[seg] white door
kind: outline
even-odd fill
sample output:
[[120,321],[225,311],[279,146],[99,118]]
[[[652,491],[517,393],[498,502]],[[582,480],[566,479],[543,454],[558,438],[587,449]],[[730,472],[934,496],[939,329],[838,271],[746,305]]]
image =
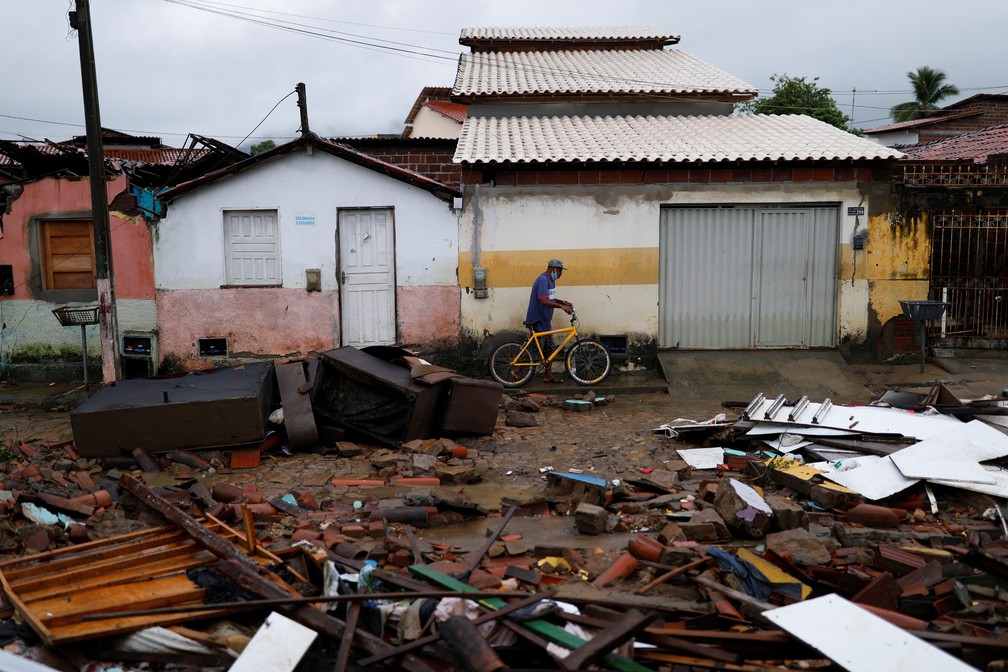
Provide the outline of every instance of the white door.
[[395,317],[394,234],[392,209],[363,209],[358,210],[340,210],[338,217],[338,255],[337,265],[341,290],[341,340],[343,345],[360,346],[395,343]]

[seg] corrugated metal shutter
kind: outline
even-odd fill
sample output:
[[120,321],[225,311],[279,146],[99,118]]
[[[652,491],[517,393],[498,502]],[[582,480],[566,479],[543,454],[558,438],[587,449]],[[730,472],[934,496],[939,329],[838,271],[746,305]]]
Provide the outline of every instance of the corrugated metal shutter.
[[660,233],[660,255],[659,340],[661,347],[676,347],[706,349],[723,348],[746,348],[751,346],[751,320],[754,211],[750,208],[712,208],[669,208],[662,211],[663,220]]
[[836,341],[836,282],[838,209],[834,207],[663,208],[660,235],[659,347],[714,349],[832,347]]

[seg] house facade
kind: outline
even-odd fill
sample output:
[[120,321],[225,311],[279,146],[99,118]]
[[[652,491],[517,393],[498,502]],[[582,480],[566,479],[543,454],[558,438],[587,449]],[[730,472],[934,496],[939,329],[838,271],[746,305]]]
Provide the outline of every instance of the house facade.
[[884,125],[864,130],[865,137],[886,146],[900,146],[937,141],[974,132],[989,127],[1008,124],[1008,95],[981,93],[949,105],[921,119]]
[[156,224],[154,246],[157,316],[161,353],[183,369],[218,366],[221,357],[277,357],[306,354],[344,345],[409,343],[431,348],[445,341],[456,342],[459,331],[459,291],[456,275],[459,230],[452,207],[459,192],[419,173],[367,155],[348,146],[310,135],[164,193],[167,215]]
[[[81,329],[63,327],[51,311],[58,308],[96,306],[95,251],[91,207],[90,183],[87,178],[49,177],[32,181],[7,184],[6,214],[2,218],[3,234],[0,240],[0,278],[4,285],[0,302],[0,361],[5,376],[30,379],[36,375],[52,375],[41,370],[42,363],[74,351],[78,376],[80,367]],[[116,283],[115,292],[118,321],[121,331],[151,332],[156,324],[150,232],[142,218],[111,210],[110,215],[111,243]],[[127,189],[126,176],[118,175],[106,182],[109,202]],[[86,327],[89,348],[96,357],[99,351],[98,326]]]
[[[52,310],[97,307],[95,238],[85,137],[76,137],[64,142],[0,142],[0,375],[15,379],[71,379],[81,376],[81,332],[77,327],[62,327]],[[148,375],[157,370],[157,343],[152,238],[147,219],[156,213],[152,194],[177,182],[206,172],[210,166],[225,166],[247,155],[220,142],[195,136],[187,148],[165,147],[159,138],[135,136],[103,128],[107,202],[109,211],[114,288],[120,351],[127,351],[122,368],[124,375]],[[101,348],[99,326],[85,326],[86,340],[93,364],[99,364]]]
[[[462,166],[465,194],[460,227],[459,280],[462,287],[462,328],[487,345],[521,328],[531,283],[553,256],[568,265],[557,293],[576,305],[585,331],[624,338],[633,356],[660,348],[725,349],[859,346],[869,340],[879,318],[871,314],[869,273],[864,252],[870,228],[887,215],[886,169],[900,154],[805,116],[732,115],[734,104],[756,96],[755,88],[683,51],[670,48],[679,38],[652,28],[605,29],[464,29],[460,42],[473,50],[461,57],[453,95],[470,109],[453,159]],[[484,276],[488,290],[476,292]]]
[[949,353],[1002,350],[1008,345],[1008,125],[998,125],[940,140],[904,148],[906,154],[894,173],[894,190],[888,226],[876,229],[877,250],[891,250],[882,259],[887,259],[888,274],[877,279],[873,296],[892,304],[880,344],[882,354],[917,350],[917,326],[902,318],[897,298],[938,300],[948,304],[944,316],[928,325],[928,343]]

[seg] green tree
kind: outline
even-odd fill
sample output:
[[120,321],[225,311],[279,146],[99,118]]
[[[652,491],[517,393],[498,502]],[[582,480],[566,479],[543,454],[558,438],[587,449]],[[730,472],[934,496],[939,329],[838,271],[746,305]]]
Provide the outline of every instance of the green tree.
[[739,111],[763,114],[776,114],[780,115],[803,114],[823,121],[843,130],[849,130],[850,118],[842,113],[831,94],[831,90],[818,84],[818,77],[808,80],[804,77],[790,77],[786,74],[782,75],[773,74],[770,79],[774,84],[773,93],[770,97],[747,102],[739,105]]
[[891,114],[895,122],[901,122],[919,119],[929,116],[933,111],[939,109],[938,103],[949,96],[959,95],[959,89],[954,85],[945,83],[946,75],[943,71],[926,66],[921,66],[915,71],[911,71],[907,73],[914,92],[914,100],[898,104],[891,108]]
[[267,139],[259,143],[252,145],[249,153],[253,156],[267,151],[272,149],[276,147],[276,143],[271,139]]

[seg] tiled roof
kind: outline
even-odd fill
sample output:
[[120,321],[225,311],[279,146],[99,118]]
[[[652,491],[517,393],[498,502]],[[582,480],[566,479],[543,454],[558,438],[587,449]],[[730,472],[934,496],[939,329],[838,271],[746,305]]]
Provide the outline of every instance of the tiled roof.
[[903,149],[907,161],[971,161],[982,164],[987,161],[988,156],[1008,153],[1008,125],[991,127],[949,138],[921,144],[908,146]]
[[804,115],[737,115],[729,116],[504,117],[469,117],[463,125],[454,161],[459,163],[635,162],[687,162],[878,159],[901,158],[901,153]]
[[758,94],[755,87],[681,50],[615,50],[611,51],[567,50],[539,52],[498,52],[462,54],[453,91],[456,96],[580,94],[726,94],[750,97]]
[[617,40],[621,41],[642,39],[678,42],[680,37],[652,26],[617,26],[615,27],[469,27],[461,29],[460,42],[464,44],[471,40],[550,41],[562,40],[567,41],[581,40],[595,42],[609,40]]
[[467,115],[468,106],[464,104],[441,101],[426,101],[425,106],[451,119],[460,123],[464,122]]
[[[104,154],[107,159],[131,163],[137,163],[163,165],[172,165],[193,162],[209,154],[215,153],[213,149],[205,148],[196,148],[192,149],[164,147],[158,148],[112,148],[104,147]],[[40,154],[55,157],[73,155],[86,156],[86,150],[70,145],[63,145],[44,143],[15,143],[24,148],[32,150]],[[0,153],[0,163],[7,165],[14,163],[10,158]]]
[[926,118],[918,119],[879,126],[862,130],[866,134],[873,134],[911,129],[919,127],[929,126],[939,122],[973,116],[978,116],[983,113],[980,111],[972,110],[969,111],[950,114],[938,114]]
[[417,97],[406,118],[406,124],[412,123],[422,106],[427,102],[431,100],[440,100],[449,101],[451,94],[451,87],[443,87],[425,86]]

